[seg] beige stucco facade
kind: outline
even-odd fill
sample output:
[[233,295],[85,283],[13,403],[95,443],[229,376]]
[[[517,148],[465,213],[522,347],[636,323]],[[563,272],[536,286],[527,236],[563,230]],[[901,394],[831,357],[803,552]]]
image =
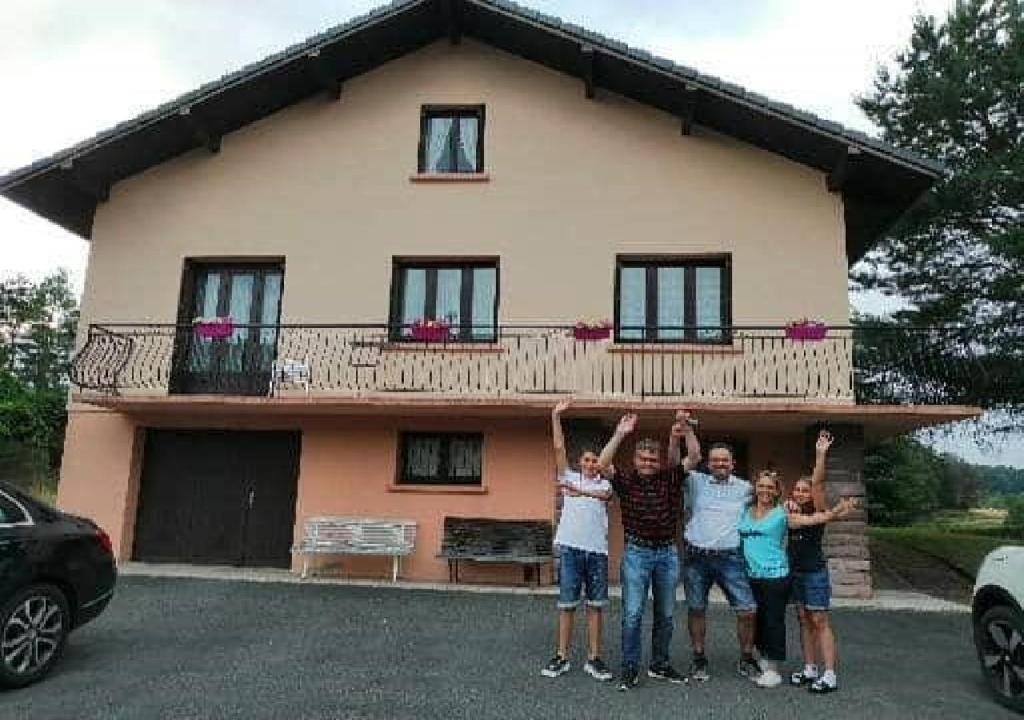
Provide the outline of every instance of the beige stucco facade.
[[[617,255],[723,255],[731,257],[731,320],[734,325],[779,325],[799,317],[818,317],[834,327],[849,322],[842,196],[827,191],[822,173],[701,127],[683,137],[677,117],[601,91],[589,101],[580,81],[467,39],[455,46],[442,41],[346,82],[340,102],[317,96],[226,136],[219,155],[196,150],[117,184],[96,214],[81,322],[175,323],[185,258],[282,258],[284,263],[283,323],[387,323],[393,257],[484,257],[497,259],[500,270],[499,321],[512,324],[559,323],[612,315]],[[298,540],[306,517],[328,514],[404,518],[418,522],[417,549],[403,567],[408,579],[446,579],[447,567],[437,556],[444,516],[554,519],[555,505],[549,426],[536,394],[507,397],[496,415],[471,407],[443,414],[413,414],[399,400],[361,415],[358,404],[335,408],[298,395],[258,399],[237,409],[228,399],[217,413],[167,402],[172,414],[147,414],[148,410],[100,411],[86,404],[72,406],[59,499],[64,508],[95,517],[111,534],[121,559],[131,558],[146,427],[297,429],[303,431],[294,534]],[[790,415],[785,426],[757,414],[758,394],[810,396],[850,408],[853,403],[848,347],[826,356],[818,349],[792,346],[771,362],[742,348],[692,349],[655,360],[625,352],[608,360],[608,373],[578,364],[587,354],[561,335],[564,352],[577,360],[562,388],[581,378],[619,377],[638,364],[648,393],[667,377],[701,378],[706,410],[727,394],[750,409],[715,419],[715,431],[747,440],[750,468],[773,465],[791,479],[803,469],[803,431],[822,406]],[[484,486],[474,491],[412,490],[395,486],[399,433],[413,430],[484,432]],[[423,182],[415,176],[423,104],[485,104],[485,175],[468,182]],[[345,559],[345,573],[384,576],[390,566],[385,558]],[[611,518],[612,577],[616,576],[623,543],[615,508]],[[515,580],[516,570],[480,568],[469,579]],[[638,389],[616,386],[614,414],[627,409]],[[445,353],[430,360],[458,374],[459,362],[480,362]],[[136,395],[165,393],[164,377]],[[770,386],[782,376],[799,379],[791,389]],[[657,420],[650,430],[664,435],[667,406]],[[480,350],[517,361],[513,349]],[[600,406],[600,389],[589,396],[592,411]],[[409,362],[429,368],[422,354]]]
[[[700,131],[682,137],[677,117],[606,93],[587,101],[580,81],[469,40],[455,46],[439,42],[347,82],[338,103],[318,96],[226,136],[219,155],[195,151],[117,184],[97,213],[83,304],[83,322],[174,322],[185,257],[283,257],[286,266],[282,321],[294,323],[386,322],[393,256],[484,256],[500,260],[500,321],[507,323],[571,321],[583,317],[611,317],[616,254],[731,254],[733,324],[776,324],[809,315],[839,326],[848,320],[842,198],[826,191],[822,173],[727,137]],[[485,183],[414,183],[421,104],[485,103]]]

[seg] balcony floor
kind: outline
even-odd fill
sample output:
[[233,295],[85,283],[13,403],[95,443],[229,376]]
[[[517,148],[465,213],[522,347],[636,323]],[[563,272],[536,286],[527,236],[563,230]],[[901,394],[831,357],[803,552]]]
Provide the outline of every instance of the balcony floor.
[[[72,409],[102,408],[132,417],[140,422],[185,425],[207,422],[230,424],[231,420],[261,418],[271,423],[306,418],[360,415],[364,416],[451,417],[454,411],[464,418],[546,418],[559,396],[532,396],[509,398],[487,398],[417,393],[395,393],[363,396],[295,395],[264,397],[213,395],[127,395],[115,396],[75,393],[72,397]],[[862,424],[869,439],[878,439],[923,428],[979,417],[983,411],[977,407],[958,405],[858,405],[850,402],[807,399],[735,399],[688,401],[684,399],[648,398],[639,403],[635,398],[575,398],[571,413],[606,420],[610,425],[624,412],[636,412],[643,418],[667,417],[675,408],[686,407],[697,413],[706,429],[720,431],[776,431],[799,430],[815,422]]]

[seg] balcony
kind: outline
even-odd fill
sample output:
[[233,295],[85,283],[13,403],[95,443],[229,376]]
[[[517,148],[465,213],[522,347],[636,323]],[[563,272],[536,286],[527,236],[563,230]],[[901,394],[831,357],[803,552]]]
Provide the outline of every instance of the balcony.
[[543,401],[570,394],[583,399],[629,403],[778,402],[847,405],[967,405],[961,387],[991,384],[983,359],[961,329],[830,328],[822,339],[789,339],[785,327],[688,328],[686,337],[704,342],[661,342],[578,339],[569,326],[505,326],[486,329],[487,337],[470,342],[441,338],[412,341],[407,329],[376,325],[237,325],[226,338],[200,338],[191,326],[167,324],[94,324],[73,361],[71,377],[82,398],[149,397],[193,395],[304,399],[410,397],[426,400]]

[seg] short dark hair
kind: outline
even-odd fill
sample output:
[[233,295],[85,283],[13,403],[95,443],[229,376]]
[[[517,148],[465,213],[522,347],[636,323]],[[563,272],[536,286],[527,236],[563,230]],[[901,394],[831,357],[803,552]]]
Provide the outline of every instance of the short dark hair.
[[710,455],[711,451],[718,449],[724,449],[730,453],[731,458],[735,460],[736,454],[734,448],[728,443],[719,441],[711,444],[708,449],[708,455]]
[[577,457],[582,458],[583,454],[590,453],[599,457],[601,452],[593,446],[586,445],[579,448],[578,451]]

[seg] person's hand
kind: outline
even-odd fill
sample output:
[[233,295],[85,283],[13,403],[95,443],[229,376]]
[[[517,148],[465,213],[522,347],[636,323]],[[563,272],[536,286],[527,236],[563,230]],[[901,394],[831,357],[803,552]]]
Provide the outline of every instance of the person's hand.
[[675,422],[671,427],[670,433],[671,437],[681,439],[687,434],[688,427],[685,423]]
[[837,517],[842,518],[854,511],[859,505],[857,499],[849,497],[844,497],[839,501],[834,510]]
[[784,508],[786,512],[792,514],[800,512],[800,506],[795,500],[791,499],[787,499],[784,503]]
[[635,430],[638,420],[638,415],[631,413],[623,416],[620,420],[617,427],[616,432],[622,435],[627,435],[631,433]]
[[605,478],[609,478],[614,477],[616,473],[616,469],[614,465],[610,463],[607,465],[601,466],[600,471],[600,475]]
[[834,438],[831,433],[824,429],[819,432],[815,446],[816,454],[823,457],[827,453],[834,441]]
[[579,497],[583,495],[580,491],[571,485],[564,484],[560,487],[562,487],[562,492],[563,496],[572,497]]
[[556,404],[551,413],[555,416],[559,416],[566,410],[571,406],[571,400],[567,399],[561,401]]
[[676,411],[675,418],[676,424],[681,425],[684,433],[688,430],[692,431],[697,423],[697,419],[691,411],[686,409],[680,409]]

